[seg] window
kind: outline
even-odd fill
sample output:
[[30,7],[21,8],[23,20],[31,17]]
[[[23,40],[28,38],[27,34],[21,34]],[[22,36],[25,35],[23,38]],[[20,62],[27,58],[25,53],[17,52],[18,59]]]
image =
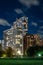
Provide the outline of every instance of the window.
[[16,39],[16,44],[20,44],[20,39]]

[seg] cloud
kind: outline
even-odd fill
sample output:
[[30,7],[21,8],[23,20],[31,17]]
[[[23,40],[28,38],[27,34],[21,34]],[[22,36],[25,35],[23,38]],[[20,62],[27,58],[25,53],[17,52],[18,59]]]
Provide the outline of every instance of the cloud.
[[37,33],[41,36],[39,37],[43,38],[43,30],[38,30]]
[[37,27],[39,25],[35,22],[32,22],[32,25]]
[[41,10],[43,11],[43,6],[42,4]]
[[42,37],[43,39],[43,34],[38,33],[41,39]]
[[40,38],[43,38],[43,30],[38,30],[37,32],[40,36]]
[[40,29],[43,29],[43,26],[41,26]]
[[43,30],[38,30],[38,33],[43,34]]
[[39,1],[37,0],[19,0],[19,2],[28,7],[32,7],[30,6],[35,5],[36,6],[37,5],[38,6],[39,5]]
[[17,14],[22,14],[24,12],[20,9],[18,8],[14,10]]
[[38,21],[42,23],[43,21],[43,20],[40,20]]
[[10,24],[8,23],[9,22],[3,19],[0,19],[0,25],[6,26],[10,26]]
[[40,34],[40,38],[43,38],[43,34]]

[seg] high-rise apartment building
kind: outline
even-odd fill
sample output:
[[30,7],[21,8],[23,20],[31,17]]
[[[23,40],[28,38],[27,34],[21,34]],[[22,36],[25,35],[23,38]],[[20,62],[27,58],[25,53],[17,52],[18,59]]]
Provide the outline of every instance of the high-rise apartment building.
[[23,55],[23,36],[26,35],[27,31],[28,33],[28,17],[24,17],[26,16],[22,17],[18,19],[16,19],[16,20],[13,24],[13,26],[9,29],[4,31],[4,37],[5,45],[4,43],[5,48],[10,47],[11,47],[16,50],[16,55]]
[[[26,17],[20,17],[22,18],[15,20],[17,21],[13,23],[14,29],[14,39],[16,46],[16,48],[17,52],[18,52],[22,53],[20,54],[23,55],[23,36],[27,33],[28,29],[28,18]],[[18,54],[18,53],[17,53],[17,54]]]

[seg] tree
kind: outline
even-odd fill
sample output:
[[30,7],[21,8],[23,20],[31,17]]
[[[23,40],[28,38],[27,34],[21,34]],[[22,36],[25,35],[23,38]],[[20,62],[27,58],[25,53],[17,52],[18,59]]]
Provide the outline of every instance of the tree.
[[32,57],[34,56],[35,52],[34,47],[31,47],[27,49],[27,56]]
[[2,53],[3,53],[2,49],[2,45],[0,43],[0,57],[2,57]]
[[25,52],[27,52],[27,56],[32,57],[34,57],[37,52],[43,50],[43,46],[39,46],[35,45],[37,46],[28,47],[27,51]]
[[12,57],[13,53],[13,51],[11,47],[8,47],[7,52],[6,50],[7,54],[7,57]]

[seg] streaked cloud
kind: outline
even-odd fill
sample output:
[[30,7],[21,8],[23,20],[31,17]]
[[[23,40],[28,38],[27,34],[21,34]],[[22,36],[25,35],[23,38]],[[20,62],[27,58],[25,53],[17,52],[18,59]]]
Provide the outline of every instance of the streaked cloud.
[[20,9],[18,8],[14,10],[17,14],[22,14],[24,12]]
[[40,38],[43,38],[43,34],[40,34]]
[[40,38],[43,38],[43,30],[38,30],[37,32],[40,36]]
[[33,5],[38,6],[39,5],[39,1],[37,0],[19,0],[19,2],[28,7],[31,7]]
[[38,33],[43,34],[43,30],[38,30]]
[[43,39],[43,34],[39,33],[38,33],[41,39],[42,37]]
[[7,20],[1,19],[0,20],[0,25],[6,26],[10,26],[10,25]]
[[32,22],[32,25],[37,27],[39,25],[35,22]]
[[43,26],[41,26],[40,29],[43,29]]
[[43,21],[43,20],[40,20],[38,21],[42,23]]

